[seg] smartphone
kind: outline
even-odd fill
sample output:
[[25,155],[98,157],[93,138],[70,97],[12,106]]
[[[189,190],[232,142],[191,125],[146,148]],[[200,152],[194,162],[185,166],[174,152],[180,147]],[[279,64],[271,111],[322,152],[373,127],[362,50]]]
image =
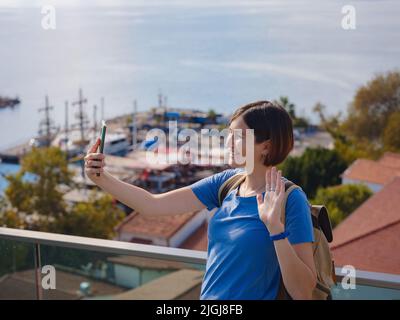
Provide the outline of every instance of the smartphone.
[[[99,152],[102,153],[103,153],[104,149],[104,144],[106,132],[107,126],[105,121],[103,120],[102,120],[101,137],[100,148]],[[100,173],[95,174],[98,176],[100,176]]]

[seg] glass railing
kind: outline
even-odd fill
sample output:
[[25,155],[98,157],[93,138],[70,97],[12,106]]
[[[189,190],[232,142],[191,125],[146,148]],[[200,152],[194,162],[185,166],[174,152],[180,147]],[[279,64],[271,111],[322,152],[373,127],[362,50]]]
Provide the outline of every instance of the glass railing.
[[[168,300],[191,299],[199,299],[201,286],[206,262],[206,252],[183,249],[64,235],[6,228],[0,228],[0,299],[112,299],[149,300],[164,299]],[[341,268],[337,268],[337,285],[332,289],[333,299],[400,299],[400,276],[386,274],[357,271],[355,288],[346,289],[341,283],[342,279]]]

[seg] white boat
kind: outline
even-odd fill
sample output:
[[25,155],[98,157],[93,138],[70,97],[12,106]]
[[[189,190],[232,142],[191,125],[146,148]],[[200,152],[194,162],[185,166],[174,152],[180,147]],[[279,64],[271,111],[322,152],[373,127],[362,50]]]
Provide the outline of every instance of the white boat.
[[[104,153],[114,155],[123,155],[130,150],[131,145],[130,144],[129,139],[126,133],[121,131],[119,132],[107,132],[104,147]],[[81,151],[81,138],[79,130],[73,130],[68,133],[68,140],[66,137],[65,132],[60,132],[55,138],[52,142],[52,145],[58,147],[62,150],[69,153],[67,154],[72,157],[79,155]],[[86,135],[84,140],[82,144],[85,151],[93,144],[98,136],[98,133],[95,135],[93,130],[90,130]]]

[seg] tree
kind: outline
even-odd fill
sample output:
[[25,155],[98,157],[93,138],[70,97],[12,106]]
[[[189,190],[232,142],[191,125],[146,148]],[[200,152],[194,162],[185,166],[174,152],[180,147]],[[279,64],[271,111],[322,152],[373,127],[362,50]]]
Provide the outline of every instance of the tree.
[[[32,229],[39,229],[46,231],[46,225],[50,224],[54,218],[65,213],[65,203],[63,200],[63,193],[56,188],[59,184],[72,185],[72,173],[68,168],[68,164],[65,153],[56,147],[50,147],[48,148],[33,148],[33,150],[22,158],[20,171],[17,174],[5,176],[9,184],[5,190],[5,194],[12,207],[17,209],[18,212],[33,215],[38,219],[33,220]],[[26,181],[23,178],[26,173],[30,173],[35,177],[34,181]]]
[[336,226],[356,209],[374,193],[365,185],[359,184],[347,184],[345,185],[341,185],[324,188],[319,188],[314,199],[310,201],[315,204],[322,204],[326,206],[328,210],[332,226],[332,228]]
[[400,152],[400,112],[395,112],[389,117],[387,125],[384,131],[383,138],[384,146],[385,150],[389,151]]
[[207,112],[207,117],[212,120],[215,121],[215,120],[217,116],[217,114],[214,109],[209,109],[208,114]]
[[68,213],[60,217],[55,225],[54,232],[73,235],[107,239],[112,239],[114,236],[114,227],[125,217],[124,212],[113,203],[113,198],[109,195],[105,195],[97,199],[93,190],[90,194],[88,202],[83,202],[75,204]]
[[347,167],[347,163],[336,150],[331,150],[320,147],[316,148],[307,148],[301,156],[297,157],[288,157],[280,167],[285,177],[302,187],[303,189],[309,197],[314,197],[318,188],[336,185],[340,183],[340,176]]
[[[69,187],[76,187],[72,180],[72,173],[68,168],[68,164],[64,153],[59,148],[52,147],[48,148],[35,148],[22,159],[20,171],[16,174],[5,176],[9,183],[5,191],[5,197],[0,199],[0,225],[15,228],[26,228],[35,230],[109,239],[113,237],[113,228],[120,222],[124,215],[123,211],[116,206],[111,196],[107,195],[97,199],[91,194],[88,202],[80,203],[68,208],[63,198],[64,194],[59,187],[62,183]],[[32,182],[23,178],[26,173],[33,174],[35,178]]]
[[24,223],[23,219],[19,216],[17,211],[13,208],[9,207],[7,200],[2,196],[0,196],[0,227],[21,228],[23,228],[25,224]]
[[357,159],[360,158],[367,158],[376,159],[381,155],[381,151],[376,146],[365,139],[357,139],[347,134],[343,129],[343,123],[341,119],[342,115],[341,112],[328,117],[325,114],[326,110],[326,106],[319,102],[314,106],[313,111],[319,115],[321,127],[329,133],[334,138],[334,147],[345,161],[349,165]]
[[286,96],[281,96],[278,101],[275,101],[283,107],[284,107],[287,112],[288,112],[292,119],[295,119],[296,117],[295,108],[295,104],[294,104],[290,102],[288,97]]
[[286,96],[281,96],[277,102],[275,99],[275,103],[276,103],[282,106],[289,114],[292,119],[293,123],[293,126],[299,128],[306,128],[309,126],[309,122],[306,118],[302,117],[298,117],[296,114],[296,107],[294,103],[290,102],[288,97]]
[[378,145],[382,145],[382,136],[389,118],[392,113],[400,111],[400,72],[393,71],[385,74],[380,74],[375,77],[365,85],[359,88],[348,110],[348,116],[343,125],[344,131],[348,134],[359,140],[367,140]]

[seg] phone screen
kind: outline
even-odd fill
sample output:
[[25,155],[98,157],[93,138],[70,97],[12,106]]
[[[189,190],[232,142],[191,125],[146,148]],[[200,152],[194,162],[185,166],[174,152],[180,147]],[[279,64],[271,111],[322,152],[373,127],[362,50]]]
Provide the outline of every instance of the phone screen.
[[100,151],[98,152],[103,153],[104,149],[104,144],[106,132],[107,127],[105,122],[103,119],[102,124],[101,134]]

